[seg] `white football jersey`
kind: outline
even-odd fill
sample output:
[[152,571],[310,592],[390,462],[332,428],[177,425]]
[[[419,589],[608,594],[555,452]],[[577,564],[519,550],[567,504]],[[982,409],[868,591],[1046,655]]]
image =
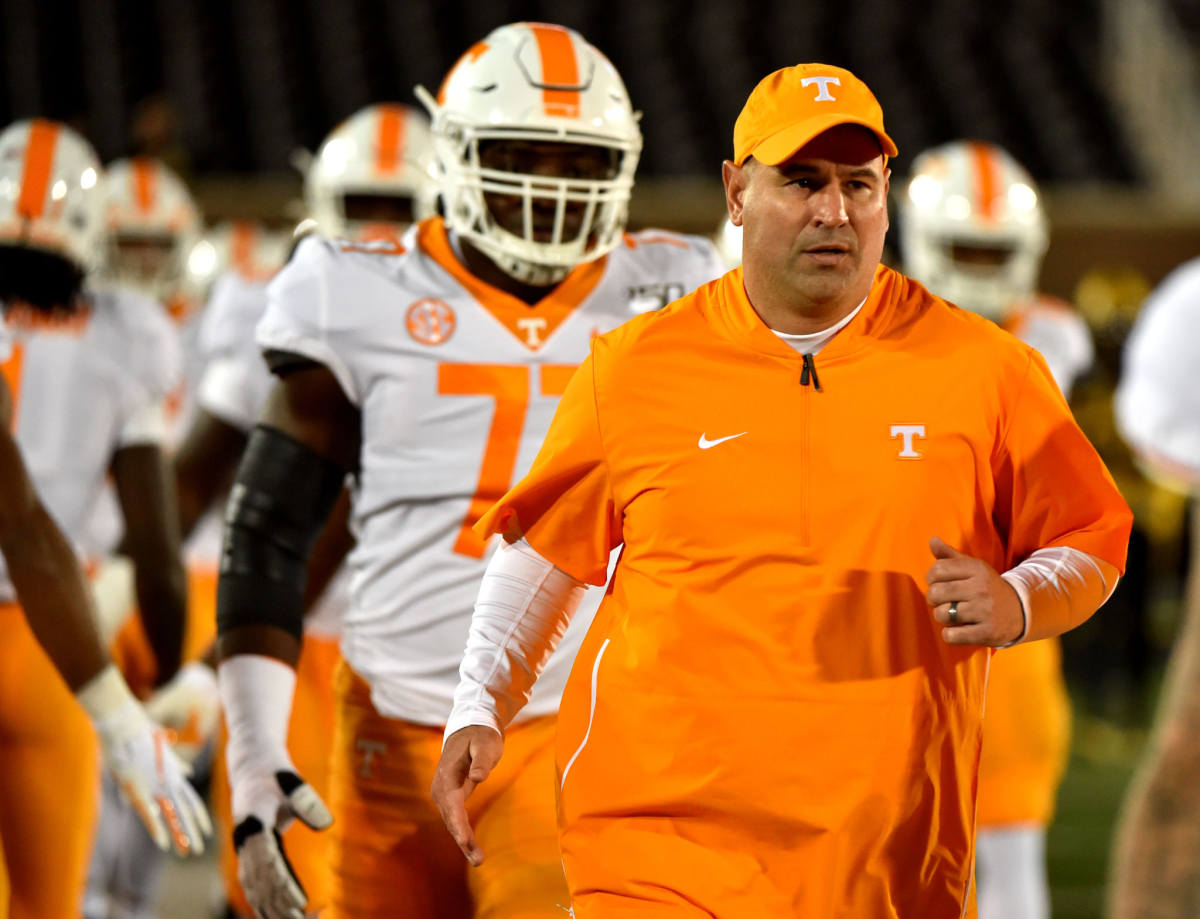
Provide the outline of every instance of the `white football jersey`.
[[[255,330],[267,307],[267,280],[249,278],[238,271],[226,271],[215,283],[204,316],[200,340],[206,366],[197,391],[197,403],[208,413],[248,435],[256,425],[276,380],[269,370],[255,339]],[[305,619],[305,633],[332,639],[341,634],[341,623],[349,604],[349,569],[343,565]]]
[[256,343],[255,330],[267,307],[267,280],[249,279],[237,271],[227,271],[215,281],[205,314],[200,340],[205,359],[205,367],[198,393],[199,405],[211,415],[248,434],[254,428],[276,380],[268,368]]
[[1045,360],[1064,397],[1069,399],[1075,382],[1090,369],[1094,361],[1094,347],[1090,332],[1085,321],[1069,304],[1050,297],[1043,296],[1017,307],[1005,324],[1005,328],[1021,340],[1037,350]]
[[[374,704],[382,714],[428,725],[443,725],[448,717],[478,589],[492,549],[470,528],[531,466],[570,376],[588,355],[591,340],[641,312],[660,307],[725,272],[710,240],[655,231],[633,234],[603,259],[581,265],[534,307],[481,282],[465,270],[440,217],[412,227],[399,245],[307,239],[269,288],[270,307],[257,330],[260,347],[302,355],[328,367],[362,415],[361,467],[354,493],[353,522],[359,542],[352,556],[352,599],[341,649],[349,664],[371,684]],[[521,717],[528,718],[555,712],[573,659],[603,592],[592,590],[550,661]]]
[[1170,479],[1194,486],[1200,482],[1200,380],[1196,377],[1200,362],[1200,258],[1181,265],[1165,279],[1145,303],[1125,346],[1122,375],[1114,400],[1116,420],[1121,434],[1142,457]]
[[[93,526],[106,486],[111,457],[121,447],[163,443],[167,433],[165,402],[182,372],[178,340],[169,319],[154,301],[127,291],[91,290],[87,293],[88,309],[64,321],[52,321],[34,310],[9,307],[4,318],[14,346],[2,368],[14,395],[14,431],[39,496],[68,538],[86,555],[97,556],[108,551]],[[0,599],[10,600],[13,593],[5,571],[0,567]]]

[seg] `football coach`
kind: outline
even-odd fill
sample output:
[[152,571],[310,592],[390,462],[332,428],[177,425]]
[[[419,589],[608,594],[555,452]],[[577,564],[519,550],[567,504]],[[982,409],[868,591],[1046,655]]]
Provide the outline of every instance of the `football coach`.
[[561,703],[557,748],[560,840],[576,918],[644,916],[956,919],[974,912],[971,889],[976,778],[990,649],[1056,636],[1086,620],[1110,595],[1124,566],[1131,514],[1098,456],[1080,431],[1040,355],[1016,338],[881,265],[893,144],[870,89],[846,70],[812,63],[773,72],[754,89],[734,128],[734,158],[722,167],[730,218],[744,229],[744,265],[686,297],[600,337],[568,388],[533,469],[478,525],[480,534],[505,536],[484,579],[433,794],[453,835],[473,864],[482,860],[462,803],[502,755],[504,731],[568,623],[585,585],[604,585],[611,550],[622,548],[605,600],[589,630]]

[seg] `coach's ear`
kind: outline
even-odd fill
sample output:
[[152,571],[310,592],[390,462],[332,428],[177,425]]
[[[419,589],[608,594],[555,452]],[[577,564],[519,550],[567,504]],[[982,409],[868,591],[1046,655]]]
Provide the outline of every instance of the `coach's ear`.
[[722,175],[725,191],[728,211],[731,223],[735,226],[742,226],[742,215],[744,207],[744,196],[749,177],[749,168],[754,161],[750,158],[745,164],[740,166],[729,160],[724,161],[722,165]]

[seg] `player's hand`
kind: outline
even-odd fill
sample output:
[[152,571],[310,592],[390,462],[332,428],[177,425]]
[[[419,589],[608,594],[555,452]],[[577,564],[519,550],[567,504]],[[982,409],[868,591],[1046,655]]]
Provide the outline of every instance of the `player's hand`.
[[302,779],[288,761],[283,769],[257,768],[247,770],[233,788],[234,844],[238,860],[238,878],[248,901],[262,919],[304,919],[307,896],[286,855],[280,834],[297,818],[311,829],[319,831],[328,828],[334,822],[330,811],[315,790]]
[[141,705],[133,696],[119,671],[110,664],[76,693],[78,700],[90,717],[99,737],[105,764],[161,849],[173,849],[179,855],[204,853],[204,836],[212,834],[212,825],[205,807],[187,779],[191,769],[179,759],[170,747],[167,734],[149,718]]
[[[1020,600],[1014,589],[988,562],[963,554],[935,536],[930,542],[930,548],[936,560],[925,575],[928,584],[927,601],[934,609],[934,618],[947,627],[942,630],[943,639],[951,645],[979,645],[1001,647],[1017,640],[1024,632],[1025,622]],[[951,606],[955,602],[956,617],[951,617]]]
[[466,802],[477,785],[485,781],[502,756],[504,743],[502,735],[492,728],[473,724],[456,732],[447,739],[431,788],[432,798],[438,807],[445,825],[471,865],[478,867],[484,861],[484,853],[476,841],[466,809]]
[[216,729],[220,711],[220,702],[215,672],[207,664],[198,661],[187,664],[146,703],[147,715],[167,730],[174,749],[186,762],[193,763]]

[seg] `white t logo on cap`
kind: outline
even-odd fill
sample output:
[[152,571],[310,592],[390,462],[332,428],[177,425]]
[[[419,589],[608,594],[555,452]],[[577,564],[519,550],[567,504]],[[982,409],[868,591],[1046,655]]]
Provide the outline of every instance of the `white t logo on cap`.
[[836,77],[826,76],[815,76],[801,79],[802,88],[815,84],[819,85],[819,92],[813,101],[836,101],[835,97],[831,95],[828,89],[829,84],[840,86],[840,79]]

